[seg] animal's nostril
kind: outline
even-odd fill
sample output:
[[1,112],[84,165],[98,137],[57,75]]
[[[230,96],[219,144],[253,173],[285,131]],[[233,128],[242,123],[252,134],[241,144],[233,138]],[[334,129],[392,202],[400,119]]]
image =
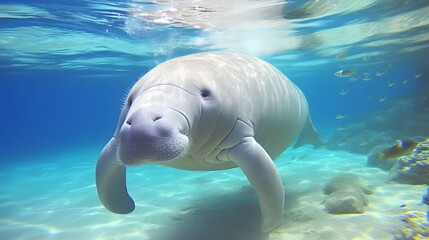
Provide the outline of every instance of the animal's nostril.
[[126,124],[131,125],[131,119],[130,118],[126,120]]
[[154,122],[162,118],[161,116],[157,115],[155,116],[154,116],[153,120]]

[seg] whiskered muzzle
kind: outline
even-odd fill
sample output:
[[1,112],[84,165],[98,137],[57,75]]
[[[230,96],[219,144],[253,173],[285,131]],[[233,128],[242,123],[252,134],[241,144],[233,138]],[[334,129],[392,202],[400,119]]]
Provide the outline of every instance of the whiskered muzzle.
[[121,161],[127,165],[139,165],[147,162],[156,161],[165,161],[173,159],[179,156],[185,149],[188,143],[188,138],[183,133],[183,128],[181,122],[186,122],[180,114],[172,110],[160,111],[155,111],[158,109],[142,108],[133,112],[127,118],[120,131],[120,143],[119,154]]

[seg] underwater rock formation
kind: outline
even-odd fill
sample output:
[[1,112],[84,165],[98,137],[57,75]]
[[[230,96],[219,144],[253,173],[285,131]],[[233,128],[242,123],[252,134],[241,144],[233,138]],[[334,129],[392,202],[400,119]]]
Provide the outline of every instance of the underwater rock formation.
[[429,223],[425,216],[425,213],[417,210],[411,209],[406,205],[400,206],[405,210],[405,214],[401,215],[401,219],[405,224],[403,228],[399,229],[399,233],[394,237],[394,240],[423,240],[429,238]]
[[403,183],[412,184],[416,185],[423,184],[429,185],[429,138],[418,144],[410,156],[399,157],[398,160],[390,172],[391,180]]
[[[381,152],[374,153],[369,155],[367,163],[368,166],[382,168],[380,169],[390,170],[390,180],[403,183],[416,185],[421,184],[429,184],[429,138],[428,138],[420,142],[407,142],[406,146],[404,145],[406,142],[402,141],[396,145]],[[390,158],[389,155],[395,156]]]
[[363,207],[368,205],[369,203],[366,197],[366,194],[372,194],[372,190],[366,185],[366,181],[359,177],[355,175],[351,174],[342,174],[335,177],[325,186],[324,193],[328,195],[324,202],[326,208],[329,213],[334,214],[350,214],[363,213],[364,211]]

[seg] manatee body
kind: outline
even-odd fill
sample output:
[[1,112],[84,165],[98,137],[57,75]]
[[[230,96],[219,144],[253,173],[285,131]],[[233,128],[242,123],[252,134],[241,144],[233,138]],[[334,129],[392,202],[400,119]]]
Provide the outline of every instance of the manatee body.
[[100,200],[107,209],[116,213],[128,213],[134,210],[134,202],[127,193],[126,182],[126,167],[150,163],[188,170],[220,170],[239,167],[243,170],[256,192],[262,213],[262,231],[269,231],[279,225],[283,216],[284,192],[281,180],[272,160],[285,150],[300,135],[297,145],[308,143],[317,145],[321,143],[310,119],[307,102],[303,94],[285,75],[268,63],[253,57],[230,53],[215,52],[194,54],[170,60],[161,64],[150,71],[137,82],[129,93],[114,136],[105,147],[99,157],[96,169],[96,183]]

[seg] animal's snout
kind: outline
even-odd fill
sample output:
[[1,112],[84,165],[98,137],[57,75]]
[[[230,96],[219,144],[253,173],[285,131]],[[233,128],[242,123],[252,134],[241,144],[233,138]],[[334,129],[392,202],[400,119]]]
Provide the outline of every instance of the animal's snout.
[[152,124],[157,121],[162,119],[163,118],[163,114],[158,112],[151,109],[139,109],[126,119],[126,124],[131,125],[137,125],[135,124],[141,125],[148,124]]
[[121,137],[124,142],[130,141],[134,143],[140,143],[147,144],[158,139],[171,136],[173,131],[172,124],[168,124],[168,121],[164,121],[163,114],[153,109],[142,108],[137,110],[127,117],[124,125],[121,130]]
[[173,159],[179,155],[184,149],[188,142],[187,137],[180,133],[181,125],[185,125],[186,121],[183,121],[182,115],[171,109],[164,107],[141,107],[130,112],[120,130],[120,158],[125,164],[134,165],[149,161],[156,161]]

